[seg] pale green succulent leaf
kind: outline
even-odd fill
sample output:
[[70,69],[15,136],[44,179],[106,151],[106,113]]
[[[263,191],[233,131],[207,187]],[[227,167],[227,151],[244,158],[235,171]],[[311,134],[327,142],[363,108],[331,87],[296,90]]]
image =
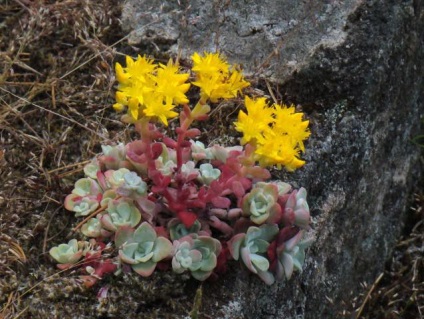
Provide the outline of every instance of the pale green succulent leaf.
[[155,241],[157,237],[156,232],[150,224],[146,222],[144,222],[135,230],[134,235],[134,237],[135,241],[140,242],[153,242]]
[[250,254],[250,259],[252,263],[255,267],[256,268],[261,271],[267,271],[269,268],[269,262],[265,257],[255,254]]
[[156,263],[151,260],[150,260],[146,262],[142,262],[132,265],[132,269],[140,275],[144,277],[147,277],[151,275],[155,269],[157,263]]
[[153,262],[158,262],[166,258],[171,255],[172,249],[172,244],[169,240],[164,237],[158,237],[156,240],[154,250],[153,249],[154,255],[152,259]]

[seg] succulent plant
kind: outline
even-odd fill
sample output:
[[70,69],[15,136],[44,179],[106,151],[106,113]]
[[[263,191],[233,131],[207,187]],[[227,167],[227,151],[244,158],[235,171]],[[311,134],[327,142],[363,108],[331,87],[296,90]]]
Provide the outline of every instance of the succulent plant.
[[204,184],[209,185],[213,181],[218,179],[221,174],[221,170],[214,168],[211,164],[207,163],[204,163],[206,164],[201,164],[199,170],[200,174],[197,178],[198,181]]
[[197,178],[199,175],[199,171],[196,167],[195,169],[195,163],[192,161],[188,161],[188,162],[183,164],[181,168],[181,172],[182,176],[186,182],[190,181]]
[[172,244],[167,238],[158,236],[152,226],[146,222],[144,222],[136,229],[129,227],[122,227],[117,230],[115,237],[115,243],[118,248],[119,246],[119,256],[121,261],[131,265],[132,269],[142,276],[146,277],[152,274],[158,262],[170,256],[172,251]]
[[201,224],[197,219],[190,228],[186,228],[184,225],[178,218],[173,218],[168,222],[167,227],[169,230],[171,240],[177,240],[187,235],[194,233],[194,234],[198,234],[201,228]]
[[191,234],[178,239],[173,242],[174,254],[172,261],[172,267],[175,272],[180,274],[186,271],[190,271],[192,276],[196,279],[202,281],[207,279],[212,273],[217,264],[217,257],[220,253],[222,248],[221,244],[217,239],[207,236],[199,236],[196,234]]
[[[102,226],[100,218],[95,217],[90,219],[81,227],[81,231],[85,236],[93,238],[104,237],[110,237],[113,233],[104,229]],[[102,215],[97,215],[100,216]]]
[[155,160],[155,163],[156,169],[166,176],[170,176],[175,170],[177,166],[176,161],[176,156],[175,151],[166,147],[165,144],[161,143],[162,147],[162,152],[159,157]]
[[253,226],[249,227],[246,233],[241,233],[233,236],[228,243],[230,253],[235,260],[239,260],[240,256],[241,256],[243,262],[250,271],[258,275],[266,284],[271,285],[275,279],[271,272],[268,271],[270,264],[267,258],[264,256],[267,252],[270,243],[278,232],[278,226],[275,224],[266,224],[259,227]]
[[64,205],[67,210],[75,212],[75,216],[77,217],[81,216],[85,216],[93,212],[99,207],[99,203],[98,198],[97,196],[88,196],[84,197],[74,194],[69,194],[65,199]]
[[107,209],[106,208],[107,213],[101,216],[101,222],[104,228],[110,231],[116,232],[119,227],[127,226],[131,227],[135,227],[139,223],[141,219],[141,213],[134,204],[132,200],[126,199],[121,198],[121,199],[109,201]]
[[93,179],[97,179],[97,172],[101,171],[100,170],[100,166],[98,161],[97,158],[94,158],[89,164],[85,165],[83,170],[84,170],[85,175]]
[[107,170],[108,169],[112,169],[116,170],[125,165],[126,155],[126,151],[125,147],[123,143],[119,143],[117,146],[101,145],[103,154],[100,158],[100,162],[104,164]]
[[[294,236],[283,243],[277,243],[276,248],[276,258],[275,263],[273,266],[277,279],[281,280],[284,276],[288,279],[290,279],[294,270],[302,271],[302,269],[305,259],[305,249],[311,245],[313,241],[313,237],[307,238],[305,237],[305,233],[302,229]],[[284,229],[279,233],[284,233]],[[281,235],[284,237],[284,234]]]
[[115,190],[111,189],[107,189],[103,194],[102,198],[100,202],[100,205],[103,207],[107,207],[110,201],[117,199],[118,195]]
[[63,269],[67,268],[76,263],[82,258],[84,254],[84,250],[88,247],[88,242],[82,241],[77,241],[76,239],[72,239],[66,244],[61,244],[50,249],[49,254],[60,264],[59,268]]
[[73,192],[71,193],[82,197],[85,196],[96,196],[102,192],[100,187],[96,181],[94,179],[90,178],[82,178],[77,181],[74,186]]
[[277,203],[278,197],[278,189],[276,185],[269,183],[260,182],[255,184],[251,191],[243,197],[242,204],[243,215],[250,218],[251,221],[258,225],[262,224],[270,219],[274,222],[278,220],[281,214],[281,206]]
[[134,197],[144,195],[146,195],[147,189],[147,184],[139,177],[137,173],[129,171],[129,172],[124,173],[123,177],[124,181],[124,183],[120,185],[116,191],[120,196],[130,197]]
[[117,170],[109,170],[104,173],[108,185],[113,188],[117,188],[125,184],[125,180],[124,178],[125,174],[130,173],[130,171],[126,168],[121,168]]
[[212,153],[210,149],[205,147],[204,143],[197,141],[190,140],[191,144],[192,157],[197,161],[202,160],[209,159],[213,159],[213,157]]
[[298,190],[294,190],[290,195],[287,200],[285,207],[283,216],[286,224],[293,224],[301,228],[305,229],[309,229],[310,219],[310,213],[308,204],[306,200],[307,192],[303,187]]

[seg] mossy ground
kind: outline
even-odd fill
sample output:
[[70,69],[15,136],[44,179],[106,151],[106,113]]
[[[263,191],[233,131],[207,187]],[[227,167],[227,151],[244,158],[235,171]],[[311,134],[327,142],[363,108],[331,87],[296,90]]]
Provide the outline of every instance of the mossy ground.
[[[184,318],[191,311],[198,282],[163,271],[146,280],[136,275],[109,277],[89,290],[83,288],[73,271],[59,272],[48,254],[49,248],[76,236],[70,229],[78,222],[62,205],[64,197],[70,192],[76,179],[81,176],[83,165],[101,150],[99,145],[130,141],[135,135],[131,127],[124,125],[112,109],[115,83],[113,65],[114,61],[123,59],[124,54],[144,53],[127,45],[119,21],[122,2],[113,0],[101,1],[70,0],[58,1],[6,1],[0,3],[0,235],[0,318]],[[418,224],[408,236],[402,240],[385,275],[370,297],[358,296],[354,308],[366,301],[364,309],[360,314],[361,318],[408,318],[419,318],[424,310],[423,261],[418,249],[423,245],[423,216],[421,212]],[[206,134],[209,140],[226,135],[224,143],[234,144],[233,137],[229,134],[230,124],[236,115],[234,108],[222,104],[214,112]],[[200,309],[199,318],[208,318],[206,309]]]

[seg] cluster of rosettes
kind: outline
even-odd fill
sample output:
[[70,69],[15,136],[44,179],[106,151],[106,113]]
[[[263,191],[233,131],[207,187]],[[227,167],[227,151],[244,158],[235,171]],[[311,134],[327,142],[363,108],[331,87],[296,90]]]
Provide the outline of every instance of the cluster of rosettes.
[[[102,153],[83,169],[86,177],[77,181],[72,193],[65,198],[65,207],[83,220],[74,228],[90,239],[86,242],[73,240],[50,250],[51,256],[57,260],[61,269],[79,266],[85,274],[81,277],[88,287],[107,273],[133,270],[142,276],[149,276],[158,268],[162,270],[171,268],[176,273],[189,273],[198,280],[214,277],[225,271],[228,260],[238,260],[269,285],[277,279],[290,278],[294,270],[301,270],[305,259],[305,250],[313,240],[307,235],[311,220],[305,189],[293,190],[289,184],[279,181],[269,181],[271,174],[265,167],[275,165],[292,170],[304,165],[297,155],[304,150],[303,141],[309,136],[308,121],[302,121],[303,113],[295,113],[294,108],[277,105],[268,106],[265,98],[245,98],[247,113],[241,111],[235,126],[243,135],[241,146],[226,147],[219,145],[207,147],[196,139],[200,134],[200,130],[189,127],[193,122],[207,119],[210,106],[206,103],[236,97],[248,84],[236,68],[232,68],[217,54],[199,55],[195,53],[193,57],[195,77],[193,85],[200,87],[200,99],[192,110],[187,104],[188,74],[180,74],[178,66],[171,61],[166,65],[155,65],[151,60],[140,57],[135,61],[127,57],[127,68],[117,64],[116,68],[119,85],[115,109],[127,109],[126,118],[135,123],[141,138],[125,145],[102,146]],[[175,129],[176,139],[165,135],[154,123],[158,120],[166,125],[168,119],[179,114],[172,110],[178,104],[185,104],[179,115],[180,125]]]

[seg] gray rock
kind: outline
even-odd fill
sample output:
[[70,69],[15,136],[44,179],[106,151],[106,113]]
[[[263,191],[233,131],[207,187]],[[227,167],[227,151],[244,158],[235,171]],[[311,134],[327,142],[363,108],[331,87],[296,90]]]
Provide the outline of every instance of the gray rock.
[[359,292],[361,282],[372,283],[383,270],[402,229],[407,214],[410,197],[421,178],[422,170],[419,163],[420,149],[410,141],[420,133],[420,125],[423,112],[424,84],[423,80],[424,68],[424,1],[391,1],[357,0],[316,2],[287,0],[215,1],[198,0],[184,1],[128,0],[124,6],[123,25],[131,34],[129,38],[130,43],[146,49],[179,53],[186,59],[195,51],[222,51],[231,62],[241,63],[246,72],[279,84],[279,94],[287,101],[301,105],[311,121],[312,136],[307,146],[307,165],[294,174],[280,174],[281,179],[307,188],[312,209],[317,240],[308,253],[304,272],[288,281],[268,287],[255,277],[240,271],[232,272],[220,282],[204,285],[203,311],[214,318],[342,318],[341,311],[351,303],[352,294]]

